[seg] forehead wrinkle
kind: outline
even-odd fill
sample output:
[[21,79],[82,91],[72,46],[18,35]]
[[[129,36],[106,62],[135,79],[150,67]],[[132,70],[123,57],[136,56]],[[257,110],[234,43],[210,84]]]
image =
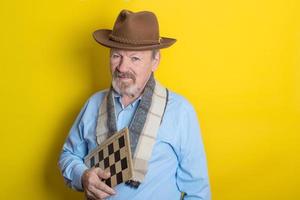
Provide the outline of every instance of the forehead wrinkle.
[[129,56],[131,56],[138,55],[138,53],[136,52],[132,52],[134,53],[129,53],[128,57]]

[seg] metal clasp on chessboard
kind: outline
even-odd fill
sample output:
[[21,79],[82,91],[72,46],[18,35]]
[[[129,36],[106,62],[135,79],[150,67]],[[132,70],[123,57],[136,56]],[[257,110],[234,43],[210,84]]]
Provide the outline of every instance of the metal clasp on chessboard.
[[125,182],[126,185],[131,187],[135,188],[135,189],[139,187],[140,183],[139,181],[129,180]]

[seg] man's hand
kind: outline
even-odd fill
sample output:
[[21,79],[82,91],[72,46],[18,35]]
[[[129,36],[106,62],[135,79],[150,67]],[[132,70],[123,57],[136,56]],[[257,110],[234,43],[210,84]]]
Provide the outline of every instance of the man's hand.
[[103,182],[100,180],[105,179],[106,179],[110,177],[110,173],[105,171],[98,167],[94,168],[88,169],[83,173],[82,178],[82,183],[84,191],[88,199],[95,200],[101,200],[110,196],[116,194],[116,193],[112,188],[108,186]]

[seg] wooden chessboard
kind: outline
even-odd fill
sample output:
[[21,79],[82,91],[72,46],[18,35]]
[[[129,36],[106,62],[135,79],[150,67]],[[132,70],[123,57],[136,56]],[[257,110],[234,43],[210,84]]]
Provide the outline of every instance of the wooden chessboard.
[[120,131],[115,133],[109,138],[102,143],[94,150],[90,154],[85,157],[84,161],[86,165],[90,168],[95,167],[99,167],[106,171],[110,171],[111,177],[103,181],[110,187],[114,187],[119,184],[127,181],[131,179],[133,175],[133,169],[131,152],[128,128],[125,128]]

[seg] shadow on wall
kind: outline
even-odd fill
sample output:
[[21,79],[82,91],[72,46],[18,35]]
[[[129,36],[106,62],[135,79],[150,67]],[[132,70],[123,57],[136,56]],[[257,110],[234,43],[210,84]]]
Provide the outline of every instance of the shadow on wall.
[[91,34],[85,34],[74,41],[72,41],[74,46],[68,47],[70,49],[72,58],[75,58],[82,61],[79,62],[85,63],[82,67],[82,71],[88,70],[90,79],[88,83],[87,82],[89,90],[78,99],[76,100],[76,104],[73,103],[68,109],[62,110],[65,112],[63,120],[58,122],[55,133],[56,137],[50,144],[51,144],[47,157],[48,159],[45,164],[44,169],[44,187],[48,192],[50,194],[54,196],[56,200],[66,200],[70,199],[75,200],[83,199],[83,193],[74,191],[65,184],[57,163],[64,142],[72,125],[85,101],[95,92],[106,88],[110,85],[109,58],[108,56],[109,50],[99,45],[94,45],[89,41],[95,39],[86,37],[92,37]]

